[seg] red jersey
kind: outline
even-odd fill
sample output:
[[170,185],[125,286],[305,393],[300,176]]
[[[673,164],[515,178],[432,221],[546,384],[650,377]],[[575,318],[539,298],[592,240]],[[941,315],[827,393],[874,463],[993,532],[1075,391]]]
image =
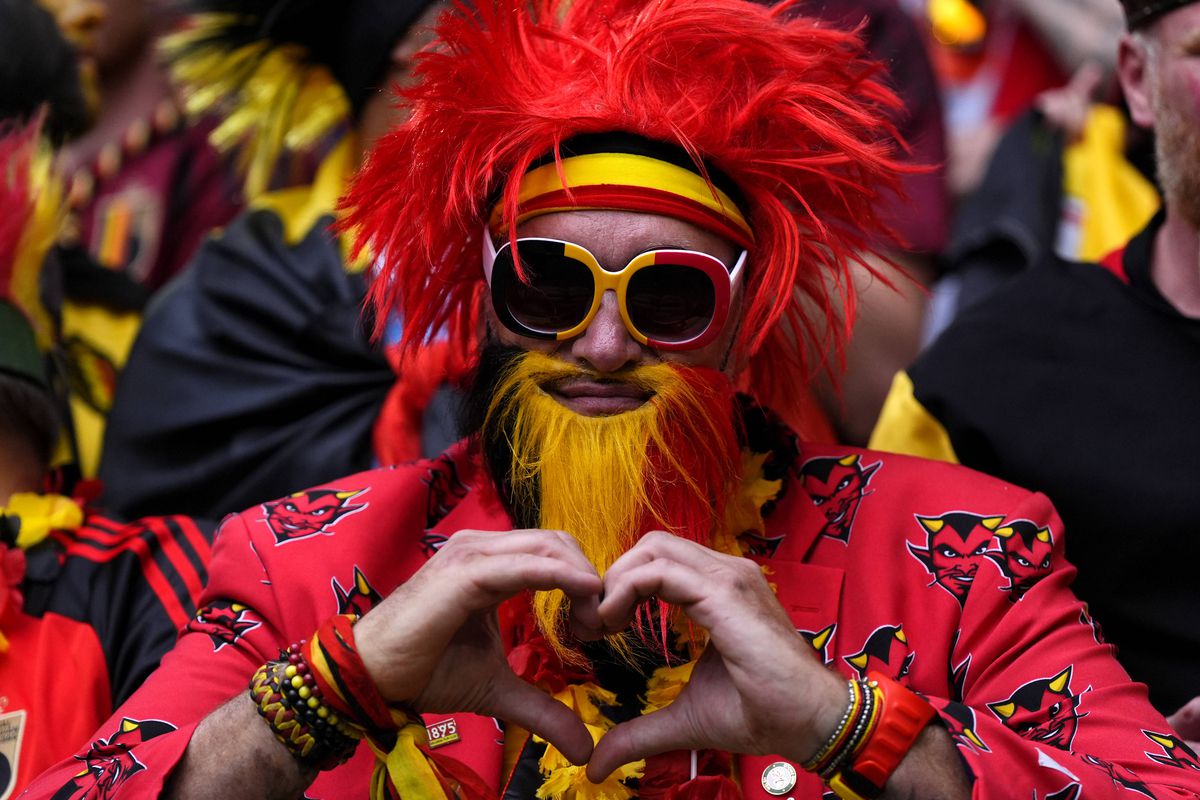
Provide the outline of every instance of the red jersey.
[[[878,669],[926,696],[937,709],[974,781],[975,799],[1022,797],[1046,798],[1195,797],[1200,791],[1196,760],[1149,704],[1144,686],[1131,683],[1069,586],[1076,570],[1064,561],[1061,524],[1046,498],[956,466],[848,448],[805,445],[785,468],[784,488],[766,518],[766,534],[742,537],[747,553],[764,564],[783,606],[829,668],[850,677]],[[367,609],[406,580],[457,530],[508,530],[513,526],[477,460],[461,445],[440,458],[361,474],[248,510],[224,522],[199,616],[155,674],[94,736],[91,745],[40,778],[29,797],[154,797],[160,792],[200,720],[244,688],[255,669],[335,613]],[[446,754],[473,767],[498,793],[509,777],[503,774],[503,725],[495,720],[457,713],[425,719],[444,744]],[[362,746],[347,764],[319,775],[307,794],[322,798],[365,797],[373,756]],[[769,800],[759,778],[775,756],[737,756],[736,773],[748,800]],[[799,770],[799,782],[789,796],[817,800],[826,790],[815,777]]]
[[143,682],[174,643],[178,631],[191,619],[205,576],[213,530],[185,517],[147,518],[134,523],[118,523],[89,512],[78,529],[52,531],[49,538],[27,551],[25,574],[19,586],[24,600],[20,607],[9,605],[0,619],[0,630],[8,640],[8,651],[0,654],[0,799],[15,795],[34,777],[72,752]]

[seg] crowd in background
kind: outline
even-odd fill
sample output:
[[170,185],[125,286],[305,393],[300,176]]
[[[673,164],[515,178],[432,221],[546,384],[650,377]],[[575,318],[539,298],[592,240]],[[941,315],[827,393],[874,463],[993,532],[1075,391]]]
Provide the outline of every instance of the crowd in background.
[[[440,3],[409,3],[375,34],[329,43],[320,15],[264,44],[261,29],[219,30],[214,20],[238,3],[175,4],[164,0],[0,0],[0,158],[0,312],[0,798],[71,752],[138,686],[181,628],[221,630],[238,609],[196,608],[216,520],[372,466],[437,455],[457,438],[453,420],[471,365],[433,330],[420,353],[401,357],[390,320],[378,339],[363,311],[372,263],[330,227],[347,184],[375,140],[400,116],[385,88],[406,83]],[[1192,419],[1200,290],[1126,262],[1151,260],[1146,225],[1162,224],[1163,129],[1174,121],[1171,169],[1192,177],[1178,189],[1195,234],[1200,98],[1125,96],[1132,56],[1119,0],[803,0],[794,6],[828,25],[857,29],[902,102],[889,112],[907,165],[902,192],[881,201],[896,235],[864,254],[856,273],[857,302],[840,309],[855,326],[844,360],[831,357],[792,424],[807,441],[840,442],[957,461],[1048,495],[1066,519],[1067,556],[1081,568],[1078,589],[1129,670],[1185,739],[1200,737],[1200,708],[1191,711],[1200,629],[1194,618],[1195,429]],[[88,676],[60,725],[18,754],[3,745],[19,700],[59,695],[55,678],[26,670],[35,652],[65,640],[76,645],[55,671]],[[307,496],[293,509],[297,525],[317,525],[341,506]],[[1043,543],[1034,531],[1003,554],[1036,572]],[[1043,291],[1029,282],[1049,271],[1080,278]],[[1186,6],[1191,52],[1196,60],[1200,6]],[[1156,319],[1173,316],[1170,332],[1148,333]],[[1116,318],[1131,306],[1150,319]]]

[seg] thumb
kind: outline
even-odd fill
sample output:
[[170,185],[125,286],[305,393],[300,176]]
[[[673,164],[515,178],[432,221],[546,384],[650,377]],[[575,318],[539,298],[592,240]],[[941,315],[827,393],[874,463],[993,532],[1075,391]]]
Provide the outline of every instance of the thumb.
[[568,707],[514,675],[510,673],[497,681],[495,689],[495,705],[491,713],[503,720],[512,722],[549,742],[564,756],[575,765],[585,764],[592,753],[593,740],[585,725]]
[[1093,61],[1087,61],[1080,66],[1071,77],[1068,84],[1071,90],[1090,100],[1099,88],[1104,78],[1104,72],[1101,66]]
[[708,744],[699,740],[679,709],[678,704],[672,704],[663,709],[619,724],[606,733],[599,741],[588,763],[587,776],[592,783],[600,783],[615,770],[622,765],[664,752],[686,749],[701,749]]

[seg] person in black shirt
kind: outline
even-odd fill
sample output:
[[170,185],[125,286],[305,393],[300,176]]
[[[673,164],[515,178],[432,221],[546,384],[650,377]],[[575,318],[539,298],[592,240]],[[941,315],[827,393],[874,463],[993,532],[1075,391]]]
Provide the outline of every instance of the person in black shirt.
[[[1066,554],[1080,569],[1077,587],[1133,678],[1148,683],[1153,701],[1167,713],[1183,707],[1199,694],[1193,656],[1200,651],[1200,620],[1192,587],[1200,546],[1194,533],[1200,502],[1196,489],[1200,430],[1193,421],[1200,395],[1200,209],[1200,3],[1123,1],[1130,30],[1120,44],[1119,74],[1134,123],[1155,131],[1158,180],[1163,190],[1164,208],[1134,240],[1095,266],[1048,258],[960,317],[920,359],[897,379],[870,444],[875,448],[945,457],[1050,495],[1070,533]],[[1198,738],[1197,716],[1186,709],[1173,719],[1187,738]]]

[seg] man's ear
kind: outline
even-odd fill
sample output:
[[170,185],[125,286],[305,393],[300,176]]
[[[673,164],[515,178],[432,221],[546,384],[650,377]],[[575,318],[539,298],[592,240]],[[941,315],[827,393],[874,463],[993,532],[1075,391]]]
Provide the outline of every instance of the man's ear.
[[1139,36],[1127,33],[1119,41],[1117,65],[1117,73],[1131,117],[1136,124],[1144,128],[1153,129],[1154,121],[1151,80],[1152,76],[1151,54],[1148,50],[1147,43]]

